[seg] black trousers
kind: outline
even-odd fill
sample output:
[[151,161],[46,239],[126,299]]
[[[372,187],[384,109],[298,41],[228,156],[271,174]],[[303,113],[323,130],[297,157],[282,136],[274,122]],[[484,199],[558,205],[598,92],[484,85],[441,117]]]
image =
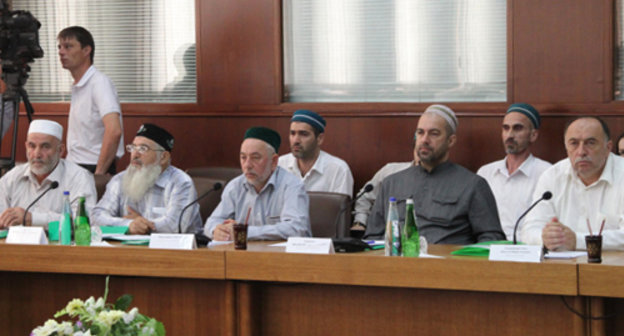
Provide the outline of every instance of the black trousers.
[[[109,167],[107,171],[107,173],[111,175],[115,175],[117,173],[116,168],[116,160],[114,160]],[[97,167],[97,165],[81,164],[77,164],[80,166],[88,170],[92,173],[95,173],[95,171]]]

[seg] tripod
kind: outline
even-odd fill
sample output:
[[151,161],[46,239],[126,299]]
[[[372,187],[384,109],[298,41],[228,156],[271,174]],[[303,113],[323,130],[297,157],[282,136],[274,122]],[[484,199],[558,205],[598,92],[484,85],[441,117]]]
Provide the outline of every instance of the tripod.
[[13,130],[10,147],[10,152],[8,156],[0,155],[0,176],[7,172],[15,166],[16,149],[18,133],[18,125],[20,100],[23,98],[29,122],[31,122],[34,110],[28,98],[27,92],[21,87],[20,87],[5,90],[0,108],[0,129],[2,133],[0,136],[0,154],[3,153],[3,145],[6,140],[4,136],[10,125],[11,119],[12,117],[13,126]]

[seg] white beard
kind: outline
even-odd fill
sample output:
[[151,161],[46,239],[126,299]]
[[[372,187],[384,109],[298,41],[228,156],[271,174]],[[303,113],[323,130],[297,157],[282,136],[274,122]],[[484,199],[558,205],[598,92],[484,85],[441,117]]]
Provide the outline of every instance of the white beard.
[[139,168],[133,165],[129,165],[122,179],[122,193],[135,203],[140,201],[148,190],[154,185],[162,170],[161,166],[157,164],[153,164]]

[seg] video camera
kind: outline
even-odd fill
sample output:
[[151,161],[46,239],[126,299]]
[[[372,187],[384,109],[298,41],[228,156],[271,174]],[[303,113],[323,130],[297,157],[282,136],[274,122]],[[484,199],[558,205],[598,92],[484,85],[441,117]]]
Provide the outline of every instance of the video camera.
[[41,26],[40,22],[29,12],[21,10],[11,11],[6,0],[1,0],[0,5],[0,56],[2,67],[2,78],[7,86],[6,90],[2,96],[4,100],[18,100],[20,96],[22,97],[27,109],[29,120],[32,110],[26,92],[23,88],[29,76],[28,73],[31,69],[28,63],[33,62],[35,58],[42,58],[44,54],[43,50],[39,44],[39,38],[38,31]]

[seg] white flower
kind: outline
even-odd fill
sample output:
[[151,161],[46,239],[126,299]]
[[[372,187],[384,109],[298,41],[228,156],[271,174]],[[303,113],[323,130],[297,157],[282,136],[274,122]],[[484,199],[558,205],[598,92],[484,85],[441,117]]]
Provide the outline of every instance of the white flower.
[[50,319],[45,322],[43,326],[40,326],[36,328],[31,333],[35,336],[47,336],[57,331],[58,324],[55,320],[51,319]]
[[62,322],[58,327],[57,331],[58,331],[60,335],[69,335],[71,336],[73,333],[73,325],[69,322]]
[[134,320],[138,312],[138,308],[134,307],[128,313],[124,313],[123,319],[124,323],[129,324]]
[[103,311],[98,314],[95,319],[98,322],[108,327],[109,328],[123,318],[125,312],[117,310],[113,310],[109,311]]
[[73,334],[72,336],[92,336],[89,329],[85,332],[79,331]]
[[65,309],[70,316],[73,316],[77,314],[79,309],[81,309],[84,307],[84,303],[82,300],[78,299],[72,299],[67,305]]
[[96,309],[100,309],[104,307],[105,303],[103,298],[101,297],[96,301],[95,306]]

